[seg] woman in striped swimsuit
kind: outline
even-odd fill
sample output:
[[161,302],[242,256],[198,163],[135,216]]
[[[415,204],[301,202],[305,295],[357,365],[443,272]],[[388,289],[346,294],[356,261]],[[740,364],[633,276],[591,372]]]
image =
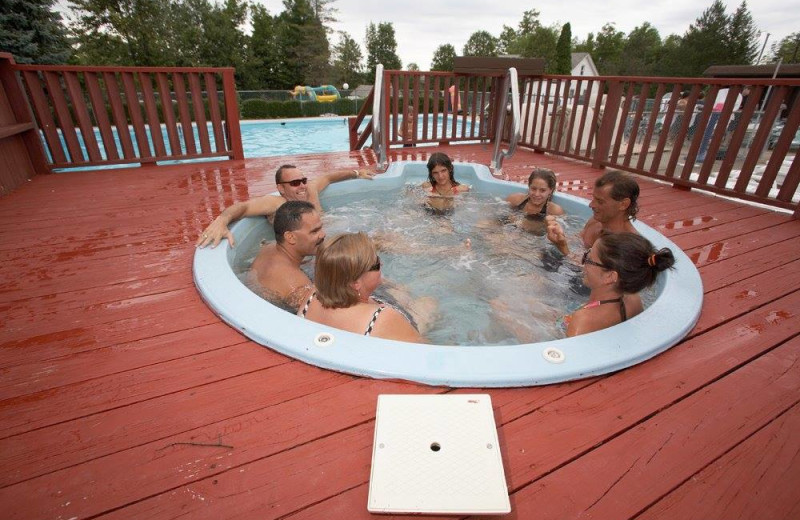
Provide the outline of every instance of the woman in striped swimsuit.
[[381,283],[381,261],[371,240],[365,233],[346,233],[324,241],[317,251],[315,269],[315,282],[316,288],[312,290],[299,310],[298,315],[307,319],[333,327],[362,335],[419,343],[426,341],[408,320],[394,308],[378,302],[372,298],[372,293]]

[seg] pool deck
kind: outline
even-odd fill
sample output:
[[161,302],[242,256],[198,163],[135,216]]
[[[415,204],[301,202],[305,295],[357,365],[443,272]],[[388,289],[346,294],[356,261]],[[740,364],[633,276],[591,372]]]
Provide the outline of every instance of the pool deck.
[[[0,200],[2,278],[0,282],[0,466],[0,510],[4,519],[61,518],[365,518],[377,394],[475,392],[359,378],[304,365],[251,342],[218,319],[200,299],[192,281],[193,244],[201,228],[230,203],[274,191],[274,170],[284,162],[296,164],[311,176],[331,169],[365,167],[376,162],[371,151],[150,168],[41,175]],[[789,215],[640,179],[642,189],[640,218],[682,247],[697,265],[704,283],[705,303],[699,322],[683,342],[649,361],[611,375],[543,387],[486,390],[492,398],[514,518],[681,519],[800,518],[800,318],[800,223]],[[519,150],[504,166],[511,178],[523,179],[534,165],[554,168],[563,191],[588,198],[593,180],[601,173],[584,164]],[[394,160],[423,160],[439,149],[459,161],[489,163],[490,145],[393,150]]]

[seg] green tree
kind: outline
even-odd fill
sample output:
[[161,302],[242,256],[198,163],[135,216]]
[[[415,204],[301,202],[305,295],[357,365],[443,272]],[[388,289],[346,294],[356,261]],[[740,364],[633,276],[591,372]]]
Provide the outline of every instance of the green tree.
[[498,39],[493,36],[488,31],[477,31],[471,35],[464,47],[463,52],[463,56],[498,56]]
[[329,24],[338,21],[336,17],[338,9],[331,6],[337,0],[310,0],[310,3],[315,16],[326,29],[330,33]]
[[76,16],[75,22],[71,29],[77,45],[76,56],[80,63],[96,65],[135,65],[148,66],[169,65],[174,61],[175,53],[181,54],[183,50],[178,48],[173,37],[176,33],[172,21],[176,12],[169,0],[141,0],[134,2],[122,0],[71,0],[70,4]]
[[728,34],[729,59],[732,64],[752,64],[756,58],[758,53],[757,43],[760,33],[747,7],[745,0],[741,4],[730,18]]
[[407,71],[413,71],[417,72],[420,70],[418,65],[416,63],[412,62],[408,64],[406,68]]
[[633,29],[628,35],[624,43],[620,57],[619,73],[625,75],[642,76],[653,75],[662,50],[662,43],[658,30],[647,22],[646,22],[640,26]]
[[222,67],[226,66],[240,68],[245,60],[246,38],[241,28],[247,20],[248,10],[248,4],[239,0],[225,0],[224,4],[207,4],[207,8],[202,17],[202,37],[199,42],[199,65],[203,66]]
[[728,17],[725,12],[725,7],[721,0],[715,0],[689,28],[683,38],[682,52],[684,60],[680,76],[699,76],[707,68],[712,65],[718,65],[733,64],[729,57],[728,38]]
[[506,55],[512,53],[510,49],[512,48],[517,38],[517,32],[511,27],[504,25],[498,40],[497,50],[499,55]]
[[443,44],[436,49],[434,53],[431,65],[431,71],[453,71],[454,67],[454,59],[456,56],[455,48],[450,44]]
[[771,61],[776,64],[779,58],[783,58],[783,63],[791,64],[792,63],[800,63],[800,32],[795,32],[784,38],[777,43],[771,46]]
[[565,23],[562,27],[561,32],[556,47],[556,53],[555,74],[570,74],[572,69],[571,50],[571,42],[572,38],[571,33],[571,27],[570,23]]
[[275,88],[279,85],[274,84],[274,75],[279,68],[279,53],[276,27],[277,21],[262,4],[253,3],[251,7],[251,17],[252,31],[247,46],[247,56],[244,66],[245,72],[242,87],[246,89],[262,89]]
[[596,41],[593,59],[598,69],[601,70],[603,75],[617,75],[621,73],[622,68],[621,57],[625,42],[625,34],[615,28],[613,23],[606,23],[601,30],[596,36]]
[[596,46],[596,43],[594,39],[594,33],[590,32],[585,40],[581,41],[577,41],[573,42],[573,48],[574,52],[585,52],[594,55]]
[[374,79],[377,65],[382,64],[385,70],[402,70],[402,63],[396,52],[397,45],[396,41],[394,28],[392,22],[382,22],[377,25],[370,23],[366,32],[367,64],[367,73],[370,80]]
[[317,17],[308,0],[284,0],[284,10],[278,17],[277,35],[279,52],[279,66],[276,76],[276,80],[281,88],[292,88],[296,85],[319,85],[328,81],[330,51],[325,28]]
[[0,6],[0,50],[11,53],[17,63],[62,64],[66,62],[71,51],[66,35],[66,30],[62,24],[60,14],[53,9],[54,0],[4,0]]
[[350,37],[348,33],[341,31],[339,42],[333,47],[333,80],[335,84],[339,84],[348,83],[354,85],[364,82],[362,65],[363,55],[357,42]]
[[668,77],[682,76],[684,68],[683,44],[682,37],[678,35],[672,34],[663,40],[659,56],[653,67],[653,75]]

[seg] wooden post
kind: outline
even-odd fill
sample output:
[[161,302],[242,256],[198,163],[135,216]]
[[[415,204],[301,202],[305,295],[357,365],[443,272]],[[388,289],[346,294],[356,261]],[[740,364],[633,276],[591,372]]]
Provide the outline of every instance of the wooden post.
[[226,120],[230,142],[230,149],[232,153],[232,159],[239,160],[244,159],[239,116],[239,112],[236,88],[233,68],[225,68],[222,73],[223,75],[223,89],[224,95]]
[[17,187],[37,173],[46,173],[50,170],[33,116],[20,82],[15,73],[15,63],[11,53],[0,53],[0,106],[0,123],[0,149],[4,159],[0,164],[0,183],[1,181],[0,193],[7,192]]
[[608,159],[608,154],[617,120],[620,101],[623,89],[622,84],[618,81],[614,81],[610,86],[603,109],[603,114],[597,140],[597,144],[592,161],[592,167],[600,169]]

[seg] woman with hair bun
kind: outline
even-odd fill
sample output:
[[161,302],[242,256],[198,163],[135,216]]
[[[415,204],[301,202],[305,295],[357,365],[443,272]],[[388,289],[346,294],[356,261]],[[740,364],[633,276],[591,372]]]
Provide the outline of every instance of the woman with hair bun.
[[584,271],[583,282],[590,289],[589,302],[562,320],[568,337],[584,334],[604,329],[622,322],[642,312],[642,303],[638,293],[656,282],[659,273],[673,267],[675,261],[672,251],[667,248],[656,250],[650,242],[640,235],[632,233],[608,233],[602,235],[583,256]]

